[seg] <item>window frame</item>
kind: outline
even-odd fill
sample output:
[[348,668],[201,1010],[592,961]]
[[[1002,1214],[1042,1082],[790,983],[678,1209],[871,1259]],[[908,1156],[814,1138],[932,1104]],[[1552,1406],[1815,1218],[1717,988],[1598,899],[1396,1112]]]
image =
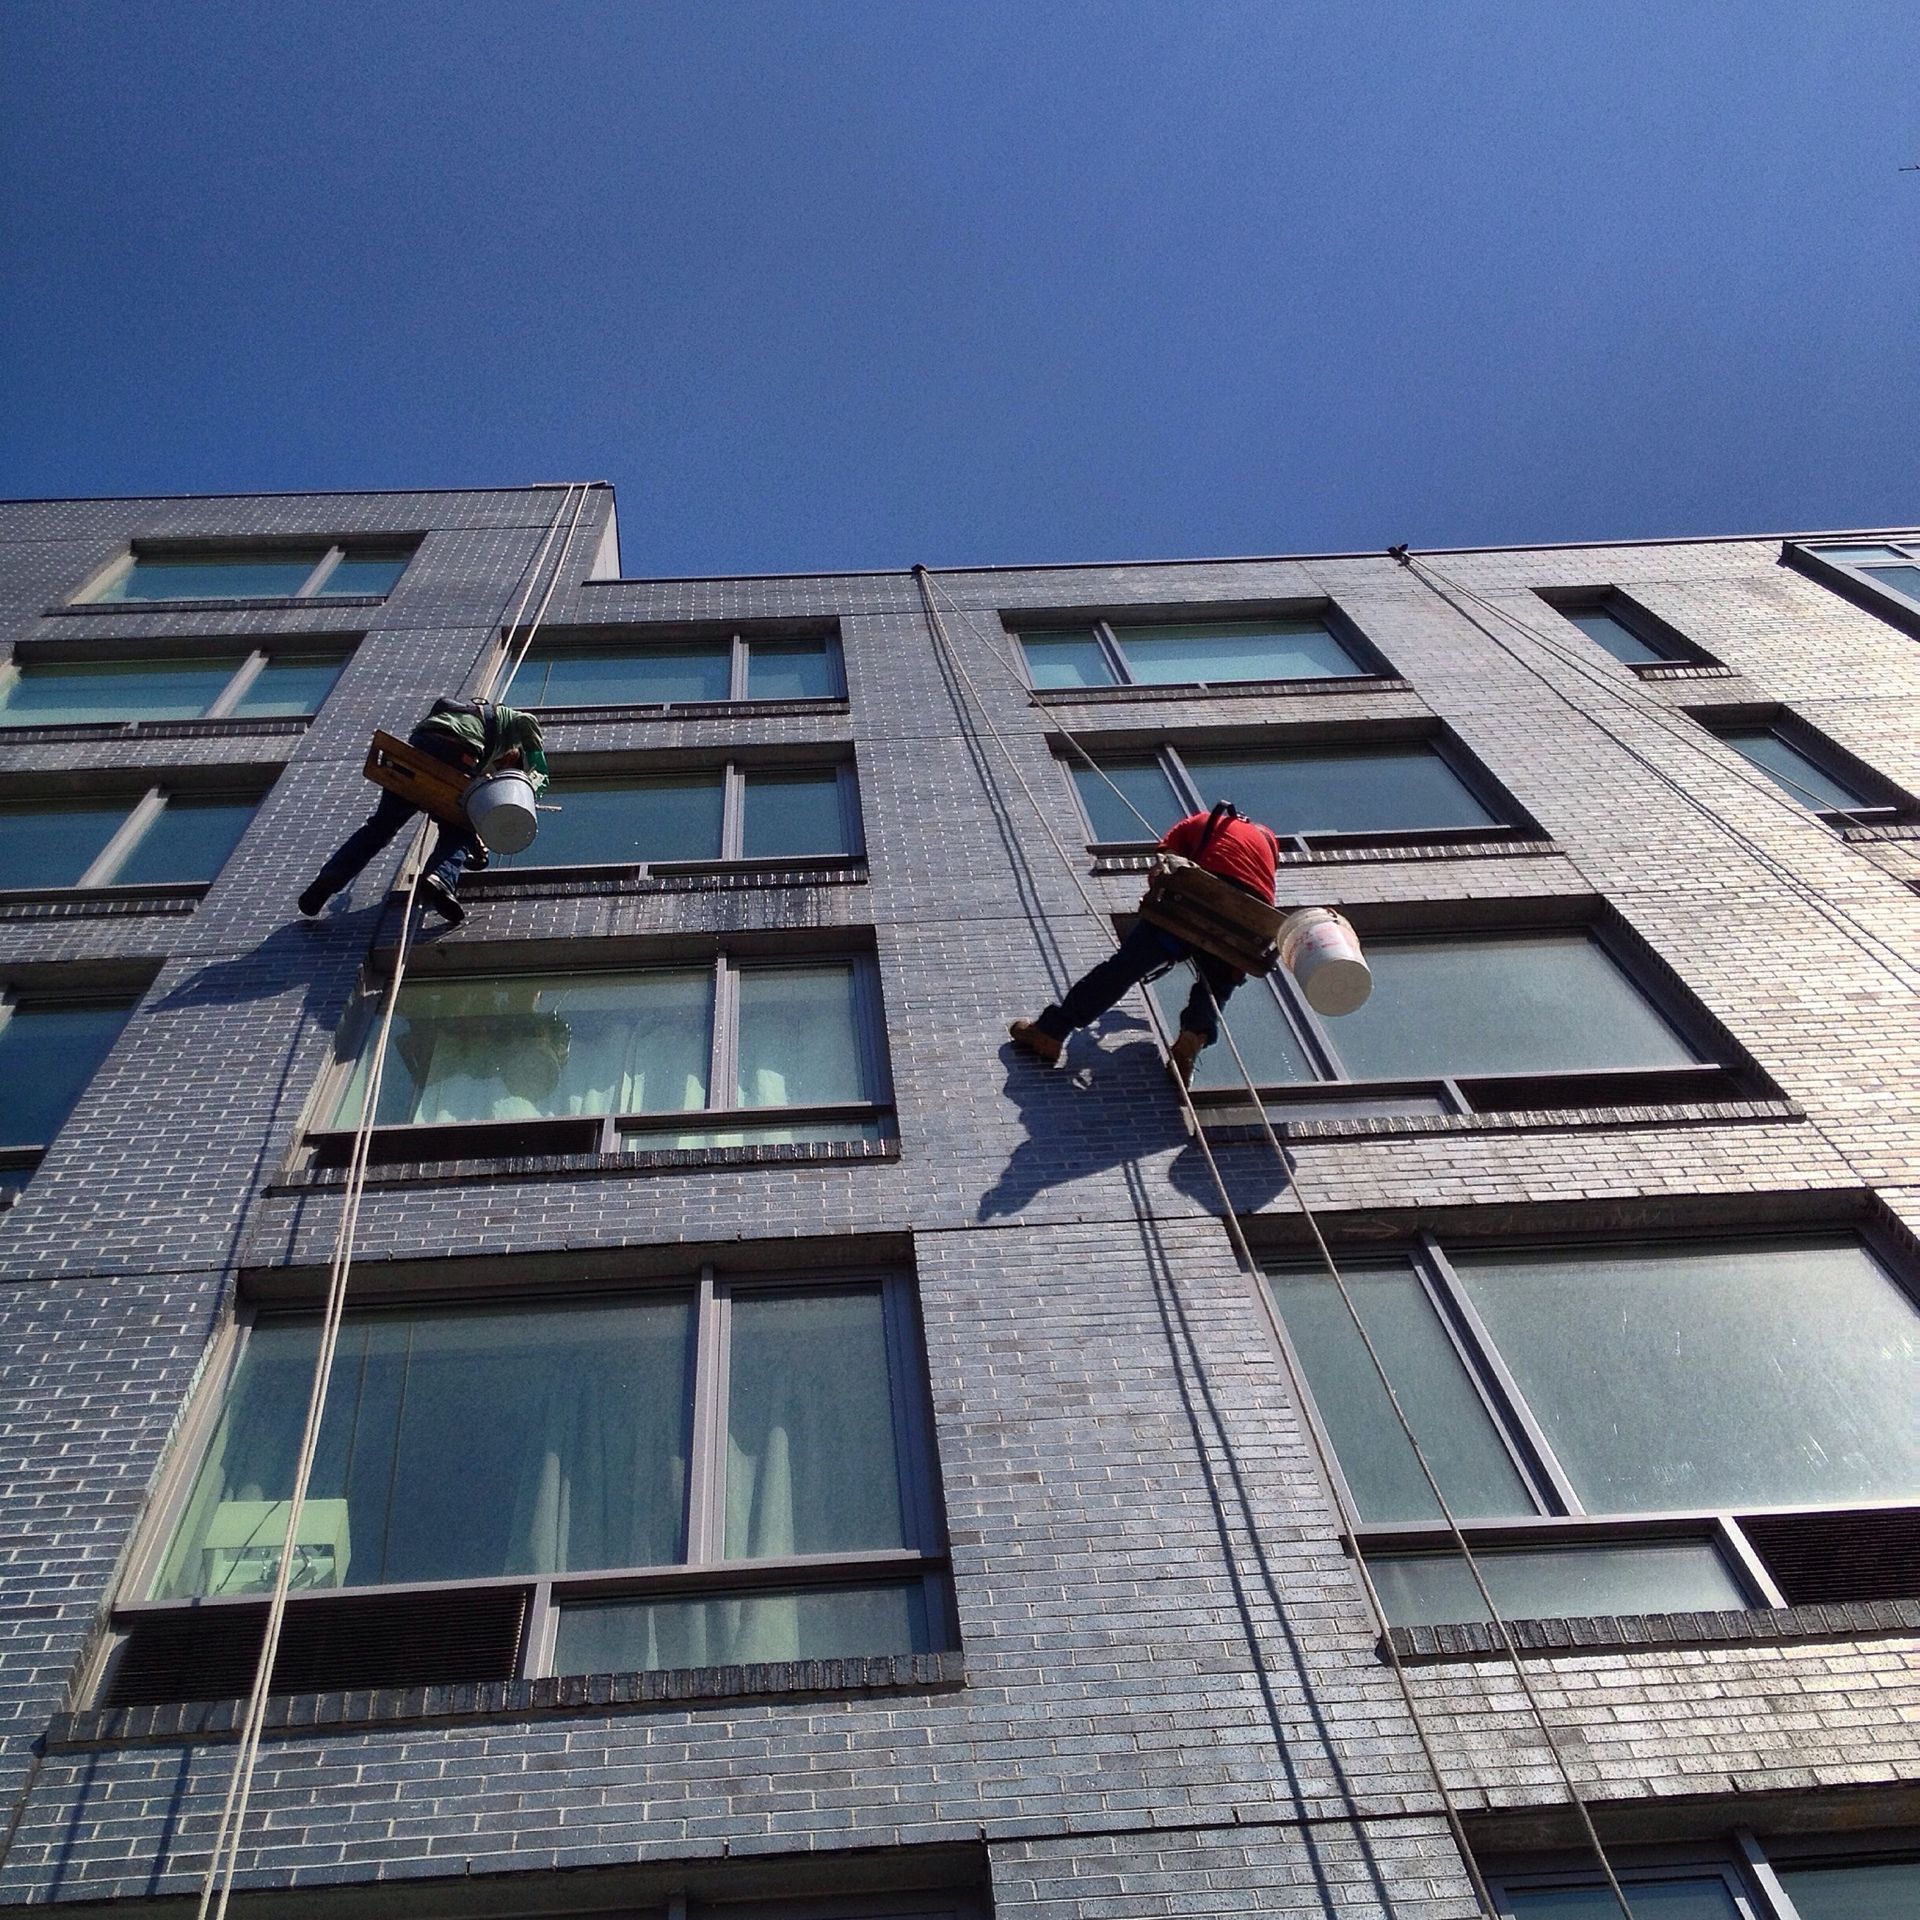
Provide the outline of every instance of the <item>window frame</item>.
[[1641,662],[1623,661],[1575,625],[1583,644],[1591,645],[1623,669],[1643,677],[1658,677],[1676,667],[1706,668],[1727,671],[1723,662],[1616,586],[1608,585],[1586,587],[1535,589],[1536,596],[1571,625],[1573,614],[1588,612],[1604,613],[1643,645],[1663,655],[1659,659]]
[[[388,537],[357,539],[327,536],[291,541],[176,543],[133,541],[128,550],[91,575],[66,605],[132,610],[226,603],[329,601],[334,604],[381,603],[397,590],[418,553],[420,535],[405,534]],[[106,601],[101,596],[130,576],[142,560],[197,559],[213,564],[231,559],[267,561],[297,557],[319,548],[320,554],[299,588],[291,594],[200,594]],[[323,591],[327,580],[345,560],[377,555],[397,558],[405,554],[401,572],[385,593],[329,596]]]
[[[0,980],[0,1040],[16,1012],[44,1008],[99,1009],[111,1007],[123,1008],[126,1015],[119,1032],[94,1067],[75,1102],[76,1108],[120,1043],[145,989],[77,988],[61,991],[34,991]],[[0,1217],[19,1201],[20,1195],[71,1119],[71,1108],[46,1140],[38,1142],[6,1142],[0,1133],[0,1174],[24,1173],[26,1178],[17,1189],[0,1180]]]
[[[808,710],[825,711],[845,706],[849,697],[841,632],[837,620],[830,625],[764,628],[746,622],[710,627],[548,629],[514,676],[545,649],[625,655],[689,645],[729,645],[728,693],[715,700],[613,701],[597,704],[562,703],[530,706],[524,710],[543,715],[596,715],[635,709],[653,713],[713,712],[751,705],[800,706]],[[836,692],[824,695],[752,695],[748,690],[753,644],[776,646],[818,641]],[[507,699],[513,683],[500,688],[500,698]]]
[[[516,1591],[529,1595],[513,1679],[549,1677],[561,1613],[567,1605],[597,1601],[719,1597],[863,1584],[918,1584],[923,1594],[931,1649],[959,1647],[959,1625],[949,1583],[950,1559],[924,1340],[913,1276],[895,1266],[720,1273],[710,1262],[689,1273],[634,1279],[599,1287],[511,1293],[469,1287],[418,1299],[370,1299],[354,1315],[394,1314],[430,1318],[443,1309],[476,1306],[532,1313],[585,1300],[608,1304],[671,1296],[688,1301],[693,1318],[685,1391],[686,1483],[682,1501],[681,1560],[657,1565],[351,1585],[289,1593],[289,1607],[316,1606],[340,1598]],[[740,1295],[852,1293],[879,1287],[905,1546],[893,1548],[728,1559],[724,1555],[727,1487],[725,1465],[733,1303]],[[104,1685],[126,1628],[146,1619],[260,1607],[259,1592],[163,1599],[141,1598],[159,1575],[232,1391],[252,1332],[264,1322],[313,1317],[314,1307],[242,1302],[225,1328],[173,1441],[149,1513],[125,1565],[111,1609],[114,1641],[96,1663],[90,1694]]]
[[[1373,748],[1425,747],[1493,818],[1481,826],[1276,834],[1283,854],[1303,855],[1352,849],[1469,845],[1489,840],[1545,838],[1537,824],[1446,729],[1434,728],[1421,731],[1380,731],[1278,744],[1265,741],[1246,745],[1188,738],[1185,749],[1195,755],[1230,754],[1242,757],[1301,758]],[[1181,742],[1170,737],[1155,745],[1118,748],[1108,757],[1113,760],[1154,760],[1172,787],[1178,804],[1189,814],[1208,810],[1202,790],[1187,765]],[[1156,848],[1159,840],[1101,841],[1079,785],[1087,766],[1063,740],[1064,752],[1057,753],[1085,833],[1088,851],[1096,857],[1135,854]],[[1081,743],[1099,766],[1101,758],[1096,741]]]
[[[794,952],[735,951],[725,946],[696,960],[649,960],[630,966],[550,967],[503,972],[480,964],[422,977],[436,980],[560,977],[580,979],[608,973],[686,969],[702,964],[712,970],[707,1104],[702,1108],[482,1121],[400,1123],[374,1127],[369,1145],[372,1164],[541,1152],[629,1156],[663,1149],[684,1153],[690,1160],[737,1151],[723,1146],[674,1148],[670,1139],[650,1147],[657,1136],[764,1127],[802,1129],[809,1122],[871,1124],[882,1142],[894,1139],[895,1109],[877,959],[871,952],[841,949]],[[864,1101],[744,1107],[735,1101],[739,1030],[739,976],[745,970],[844,965],[851,973],[857,1060],[873,1098]],[[386,979],[363,976],[357,1002],[342,1020],[334,1059],[320,1077],[309,1112],[315,1116],[332,1112],[376,1029]],[[310,1124],[301,1133],[309,1167],[344,1165],[358,1128]],[[798,1139],[793,1147],[822,1144]],[[467,950],[483,960],[485,948]]]
[[1910,532],[1869,534],[1846,538],[1823,537],[1817,544],[1798,540],[1783,541],[1779,560],[1870,613],[1920,638],[1920,600],[1871,576],[1862,565],[1832,558],[1836,551],[1871,546],[1889,547],[1913,565],[1920,566],[1920,535]]
[[[208,786],[178,784],[169,771],[156,774],[144,785],[111,790],[98,789],[35,795],[46,811],[56,811],[65,804],[128,805],[127,815],[77,877],[68,883],[16,887],[0,884],[0,901],[101,893],[119,886],[116,876],[172,802],[221,802],[252,807],[256,815],[271,788],[245,784]],[[239,850],[239,842],[209,877],[200,880],[127,883],[123,891],[136,895],[160,892],[171,896],[204,895]],[[20,804],[0,787],[0,807]],[[239,838],[253,828],[250,819]]]
[[[1464,1287],[1439,1235],[1421,1232],[1343,1253],[1354,1264],[1405,1263],[1484,1412],[1496,1439],[1538,1510],[1534,1514],[1458,1520],[1477,1554],[1505,1547],[1549,1548],[1685,1540],[1709,1543],[1750,1608],[1777,1609],[1791,1604],[1741,1524],[1741,1516],[1799,1516],[1912,1511],[1920,1498],[1703,1506],[1635,1511],[1590,1511],[1585,1507]],[[1455,1252],[1619,1254],[1639,1250],[1736,1250],[1763,1240],[1769,1246],[1850,1236],[1920,1316],[1920,1287],[1910,1266],[1872,1225],[1856,1223],[1829,1229],[1652,1233],[1625,1236],[1601,1233],[1487,1239],[1467,1234],[1452,1240]],[[1362,1560],[1454,1550],[1452,1530],[1445,1521],[1369,1521],[1363,1518],[1278,1297],[1268,1285],[1273,1333],[1315,1441],[1347,1545]],[[1264,1285],[1277,1273],[1322,1274],[1325,1269],[1306,1253],[1271,1254],[1260,1262]]]
[[[1745,775],[1765,779],[1771,791],[1834,831],[1920,823],[1920,801],[1781,703],[1688,708],[1687,716],[1738,758]],[[1850,808],[1815,805],[1810,794],[1791,791],[1772,770],[1747,756],[1730,736],[1763,729],[1829,778],[1858,795],[1858,804]]]
[[[1037,608],[1002,609],[1000,618],[1011,638],[1029,691],[1039,699],[1071,703],[1075,698],[1111,696],[1122,691],[1152,697],[1173,692],[1219,694],[1275,688],[1360,689],[1400,677],[1380,651],[1332,601],[1323,599],[1290,606],[1252,610],[1210,606],[1169,611],[1132,608],[1113,614]],[[1351,675],[1274,676],[1237,680],[1142,681],[1135,678],[1121,638],[1129,626],[1182,625],[1235,625],[1264,619],[1317,621],[1356,667]],[[1037,635],[1072,632],[1090,635],[1114,679],[1108,685],[1083,688],[1044,688],[1035,684],[1024,641],[1028,632]]]
[[[253,637],[238,650],[223,644],[224,635],[182,637],[170,642],[101,650],[96,644],[81,648],[57,642],[47,648],[27,643],[0,664],[0,702],[27,671],[121,664],[155,669],[233,662],[227,684],[199,715],[167,717],[136,716],[87,720],[45,720],[12,725],[0,718],[0,743],[41,730],[80,730],[96,735],[224,721],[242,726],[280,727],[289,721],[305,726],[317,718],[338,687],[339,678],[351,664],[362,635],[291,633]],[[337,661],[334,681],[310,713],[303,715],[244,715],[236,710],[269,666],[278,661]],[[205,652],[181,653],[181,645],[208,648]]]

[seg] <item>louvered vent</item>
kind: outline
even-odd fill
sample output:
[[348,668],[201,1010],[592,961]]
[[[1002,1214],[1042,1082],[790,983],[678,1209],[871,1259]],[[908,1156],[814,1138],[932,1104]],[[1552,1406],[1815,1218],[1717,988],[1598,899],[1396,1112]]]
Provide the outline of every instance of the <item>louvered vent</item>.
[[1739,1522],[1790,1605],[1806,1605],[1920,1597],[1920,1512],[1880,1510],[1813,1514],[1742,1517]]
[[[527,1603],[526,1590],[514,1588],[392,1595],[304,1597],[289,1602],[270,1690],[280,1694],[508,1679],[514,1675]],[[266,1614],[264,1607],[206,1608],[134,1621],[97,1704],[105,1707],[241,1697],[250,1689]]]

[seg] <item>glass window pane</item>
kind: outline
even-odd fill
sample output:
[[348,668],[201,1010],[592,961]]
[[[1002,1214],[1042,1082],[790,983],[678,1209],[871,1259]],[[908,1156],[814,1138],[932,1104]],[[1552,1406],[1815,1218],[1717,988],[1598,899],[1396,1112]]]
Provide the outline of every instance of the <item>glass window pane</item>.
[[748,643],[746,697],[753,699],[836,698],[840,692],[830,647],[824,639],[783,642],[754,640]]
[[[1257,1086],[1310,1082],[1318,1077],[1265,981],[1249,981],[1230,999],[1223,1011],[1226,1027]],[[1245,1086],[1226,1035],[1199,1055],[1192,1084],[1197,1090]],[[1152,984],[1157,1004],[1170,1032],[1179,1029],[1183,1008],[1194,984],[1191,969],[1181,965]]]
[[1355,1077],[1409,1077],[1612,1068],[1651,1068],[1691,1064],[1697,1057],[1587,934],[1571,933],[1367,942],[1366,951],[1375,982],[1365,1006],[1329,1024],[1342,1059]]
[[40,888],[73,886],[129,815],[131,801],[104,804],[0,805],[0,888]]
[[814,772],[751,773],[746,774],[742,853],[747,859],[846,854],[852,849],[841,799],[839,773],[831,769]]
[[1920,601],[1920,568],[1909,563],[1897,566],[1873,567],[1865,569],[1869,576],[1880,584],[1913,600]]
[[746,1107],[854,1103],[874,1098],[863,1067],[854,969],[846,963],[814,966],[742,968],[738,976],[739,1024],[736,1102]]
[[[378,1124],[473,1122],[701,1108],[706,1103],[713,974],[705,968],[643,972],[410,981],[402,986],[381,1089]],[[358,1124],[367,1066],[364,1054],[332,1117],[334,1127]]]
[[736,1295],[732,1304],[727,1422],[725,1555],[729,1560],[890,1548],[909,1545],[900,1489],[881,1289],[843,1292]]
[[1719,734],[1720,739],[1767,775],[1802,806],[1817,810],[1832,809],[1847,810],[1874,803],[1824,769],[1770,729],[1760,728]]
[[[1537,1509],[1414,1271],[1403,1261],[1341,1269],[1358,1313],[1450,1505],[1463,1519],[1529,1515]],[[1270,1275],[1269,1284],[1363,1521],[1383,1523],[1440,1519],[1440,1512],[1337,1289],[1325,1275],[1293,1270]]]
[[[682,1557],[693,1311],[679,1296],[541,1310],[453,1310],[351,1317],[343,1327],[330,1382],[293,1585],[318,1588],[666,1564]],[[264,1591],[272,1581],[316,1351],[316,1321],[263,1321],[250,1336],[227,1403],[155,1585],[153,1598]]]
[[4,1117],[0,1117],[0,1146],[44,1145],[54,1137],[123,1028],[132,1009],[126,1005],[65,1006],[30,1004],[18,1007],[0,1026],[0,1085],[5,1085]]
[[321,595],[386,595],[394,587],[410,562],[411,553],[348,552],[328,574],[317,591]]
[[0,690],[0,726],[40,726],[134,720],[197,719],[224,692],[241,662],[238,657],[223,659],[48,664],[30,663],[22,668],[17,678]]
[[137,558],[132,568],[94,597],[101,601],[296,596],[326,551],[319,547],[294,553],[175,555],[148,555]]
[[1597,608],[1564,610],[1564,617],[1584,632],[1616,659],[1629,664],[1641,664],[1668,661],[1676,656],[1642,639],[1613,614]]
[[345,664],[339,656],[280,656],[270,658],[236,705],[234,714],[249,717],[311,716],[318,711]]
[[[1665,1612],[1740,1610],[1751,1604],[1712,1544],[1706,1541],[1666,1541],[1641,1545],[1594,1544],[1476,1551],[1476,1559],[1504,1619],[1554,1618]],[[1390,1623],[1406,1626],[1486,1621],[1489,1617],[1464,1561],[1457,1553],[1370,1555],[1368,1562]]]
[[258,803],[251,800],[169,798],[161,813],[111,875],[111,884],[125,885],[209,881],[219,872],[254,816]]
[[[1154,841],[1186,813],[1172,782],[1157,757],[1102,762],[1099,773],[1077,761],[1071,766],[1074,781],[1097,842],[1117,843]],[[1130,808],[1145,816],[1146,825]]]
[[887,1137],[885,1126],[877,1119],[805,1119],[781,1125],[753,1125],[695,1129],[633,1128],[622,1132],[621,1149],[636,1153],[668,1149],[695,1149],[851,1141],[878,1140]]
[[1909,1859],[1801,1866],[1776,1863],[1776,1869],[1802,1920],[1892,1920],[1892,1916],[1920,1914],[1920,1860]]
[[1900,562],[1908,557],[1897,548],[1886,545],[1824,547],[1815,549],[1823,558],[1838,564],[1864,566],[1875,563]]
[[1106,655],[1091,630],[1022,632],[1019,636],[1028,664],[1031,683],[1037,690],[1114,685],[1115,677]]
[[1423,744],[1310,754],[1201,754],[1185,756],[1187,766],[1205,807],[1228,799],[1247,815],[1281,834],[1386,832],[1484,826],[1493,819],[1437,753]]
[[558,1674],[616,1673],[780,1661],[853,1658],[929,1651],[931,1646],[923,1587],[897,1584],[883,1586],[814,1588],[791,1592],[564,1607],[559,1616],[553,1670]]
[[1920,1312],[1858,1244],[1837,1240],[1823,1243],[1460,1255],[1453,1260],[1463,1284],[1588,1511],[1625,1512],[1910,1498],[1920,1495],[1920,1407],[1913,1390],[1920,1350]]
[[1361,675],[1365,672],[1321,621],[1310,619],[1276,619],[1259,621],[1195,622],[1117,627],[1115,631],[1135,681],[1143,684],[1224,683],[1251,680]]
[[[1741,1920],[1740,1909],[1718,1876],[1694,1879],[1652,1881],[1629,1879],[1623,1882],[1636,1920]],[[1514,1920],[1619,1920],[1619,1906],[1610,1888],[1602,1884],[1569,1888],[1513,1890],[1506,1895]]]
[[542,814],[535,844],[524,854],[500,863],[504,865],[555,866],[718,858],[721,848],[723,778],[717,771],[643,779],[563,781],[548,796],[560,811]]
[[513,678],[510,698],[519,707],[582,706],[725,700],[730,694],[731,643],[723,641],[624,650],[571,647],[535,648]]

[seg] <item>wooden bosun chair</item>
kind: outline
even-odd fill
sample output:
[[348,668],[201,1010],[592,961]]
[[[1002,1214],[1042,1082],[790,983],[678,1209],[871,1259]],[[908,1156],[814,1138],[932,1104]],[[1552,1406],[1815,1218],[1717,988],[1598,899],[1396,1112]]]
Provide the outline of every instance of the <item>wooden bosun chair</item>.
[[443,824],[464,828],[469,824],[461,801],[470,782],[468,774],[384,731],[375,731],[363,771],[369,780],[417,807]]

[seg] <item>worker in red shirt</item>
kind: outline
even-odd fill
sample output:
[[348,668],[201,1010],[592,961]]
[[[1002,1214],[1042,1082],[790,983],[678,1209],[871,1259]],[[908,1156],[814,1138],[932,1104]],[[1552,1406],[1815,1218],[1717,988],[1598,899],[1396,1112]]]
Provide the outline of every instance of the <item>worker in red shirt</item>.
[[[1192,959],[1199,976],[1181,1017],[1180,1030],[1170,1050],[1170,1066],[1183,1082],[1189,1082],[1199,1053],[1218,1038],[1217,1011],[1246,976],[1236,968],[1143,919],[1123,938],[1115,952],[1084,975],[1057,1005],[1049,1005],[1034,1020],[1015,1020],[1009,1029],[1014,1045],[1050,1065],[1059,1060],[1067,1036],[1114,1006],[1128,990],[1182,960]],[[1230,808],[1218,807],[1211,813],[1196,813],[1181,820],[1160,839],[1161,848],[1190,860],[1271,906],[1274,900],[1277,841],[1270,829],[1241,817]]]

